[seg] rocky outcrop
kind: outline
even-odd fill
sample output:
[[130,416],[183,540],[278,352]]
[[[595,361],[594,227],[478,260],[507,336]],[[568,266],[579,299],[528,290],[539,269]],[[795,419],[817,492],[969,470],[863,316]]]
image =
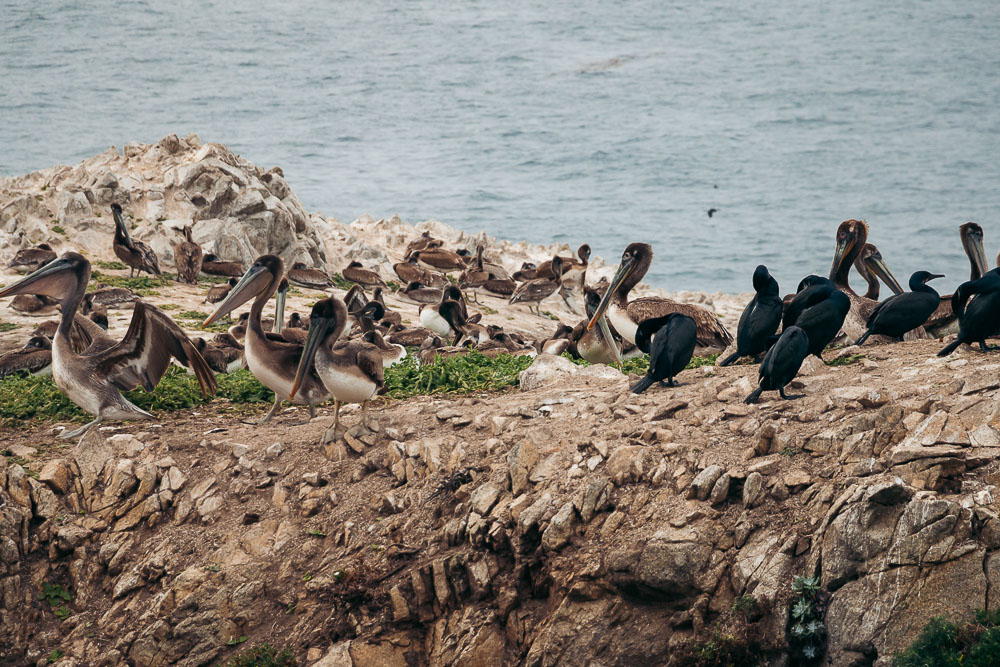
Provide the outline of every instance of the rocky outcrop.
[[150,245],[167,267],[171,265],[179,228],[192,223],[194,240],[207,252],[248,264],[263,253],[280,254],[287,262],[302,261],[314,266],[325,266],[325,246],[311,218],[285,180],[280,167],[264,171],[218,143],[203,144],[195,134],[182,139],[172,134],[155,144],[128,144],[120,152],[114,147],[73,167],[54,167],[20,177],[0,179],[0,263],[5,264],[20,247],[46,242],[58,251],[82,250],[93,259],[114,260],[110,242],[115,228],[109,205],[115,201],[123,206],[135,237]]
[[[321,443],[330,416],[296,428],[239,426],[224,414],[209,420],[223,429],[213,435],[204,415],[160,428],[88,439],[76,450],[50,449],[47,431],[19,437],[0,461],[0,646],[11,647],[1,660],[37,663],[56,647],[67,654],[60,664],[215,665],[245,642],[287,646],[304,665],[582,664],[598,658],[610,664],[680,664],[715,633],[739,638],[755,660],[781,664],[792,649],[787,631],[795,577],[815,577],[825,630],[824,659],[839,665],[886,664],[935,614],[966,618],[979,608],[1000,608],[1000,447],[994,431],[999,390],[988,382],[991,367],[924,362],[932,344],[871,349],[879,376],[861,364],[816,370],[801,379],[808,398],[746,406],[739,400],[744,368],[695,370],[679,388],[630,395],[627,378],[582,373],[539,360],[549,377],[537,389],[456,399],[423,396],[380,408],[378,430]],[[947,381],[955,387],[948,395],[927,392]],[[922,385],[910,380],[913,366],[922,365]]]

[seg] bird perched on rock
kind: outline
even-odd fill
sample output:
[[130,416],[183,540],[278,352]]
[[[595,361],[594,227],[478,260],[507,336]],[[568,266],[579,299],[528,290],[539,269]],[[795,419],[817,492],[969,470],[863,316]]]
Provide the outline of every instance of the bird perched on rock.
[[345,279],[368,288],[381,287],[386,287],[385,283],[376,271],[365,269],[360,261],[351,261],[348,266],[343,269],[341,273]]
[[926,271],[917,271],[912,274],[909,280],[910,292],[892,296],[878,305],[869,317],[866,331],[855,343],[861,346],[871,334],[885,335],[901,341],[906,333],[923,325],[938,307],[940,300],[939,294],[925,283],[931,280],[945,276],[930,273]]
[[768,350],[759,369],[759,387],[744,400],[748,404],[755,403],[764,390],[777,390],[783,399],[790,400],[798,397],[786,395],[784,391],[785,386],[793,380],[805,358],[811,353],[809,337],[801,327],[792,326],[783,331],[777,342]]
[[144,243],[133,239],[124,220],[122,208],[118,203],[113,203],[111,206],[116,226],[113,244],[115,255],[123,262],[130,267],[130,278],[137,272],[146,272],[157,276],[161,275],[157,257],[151,248]]
[[822,352],[826,347],[838,334],[851,307],[851,302],[848,296],[833,286],[823,286],[813,297],[812,304],[799,315],[794,325],[802,329],[808,337],[809,352],[822,360]]
[[32,272],[58,257],[48,244],[43,244],[30,248],[25,248],[18,251],[7,267],[19,272]]
[[827,278],[815,275],[808,275],[800,281],[795,294],[785,298],[782,320],[782,330],[794,325],[799,315],[809,306],[825,297],[828,292],[821,289],[825,287],[833,287],[833,282]]
[[728,366],[743,356],[756,356],[766,351],[771,338],[777,330],[782,318],[782,302],[779,296],[779,287],[777,282],[769,273],[765,265],[759,265],[755,270],[753,276],[753,285],[756,293],[753,299],[746,306],[739,321],[737,332],[736,351],[721,362],[719,366]]
[[295,262],[287,273],[288,280],[300,286],[312,289],[323,290],[332,285],[332,281],[330,277],[326,272],[319,269],[310,269],[302,262]]
[[191,226],[185,226],[180,231],[184,237],[183,241],[174,245],[174,260],[178,281],[196,285],[198,275],[201,270],[203,255],[201,247],[193,241]]
[[1000,330],[1000,269],[994,269],[987,272],[979,279],[962,283],[952,296],[953,311],[958,316],[959,326],[959,333],[955,341],[948,345],[937,354],[941,357],[949,355],[961,344],[979,344],[983,353],[992,348],[986,345],[985,339]]
[[697,341],[697,325],[691,317],[678,313],[671,313],[665,316],[646,320],[640,323],[636,332],[636,344],[639,349],[650,354],[649,368],[645,376],[631,388],[632,393],[641,393],[658,381],[662,384],[666,378],[666,386],[674,386],[673,378],[683,370],[691,360]]

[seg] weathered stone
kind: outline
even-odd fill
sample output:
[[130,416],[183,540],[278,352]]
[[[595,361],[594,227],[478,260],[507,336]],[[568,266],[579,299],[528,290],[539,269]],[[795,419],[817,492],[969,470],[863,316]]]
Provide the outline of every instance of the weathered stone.
[[711,490],[708,499],[711,505],[717,505],[724,502],[728,496],[731,479],[729,473],[723,473],[716,481]]
[[758,472],[751,472],[747,477],[744,483],[743,489],[742,502],[747,508],[751,508],[759,503],[763,497],[764,493],[764,477]]
[[47,485],[55,491],[61,494],[67,493],[70,489],[70,471],[68,463],[63,459],[54,459],[47,462],[42,468],[39,474],[39,480]]
[[524,492],[528,487],[530,472],[538,461],[538,448],[531,442],[526,439],[511,449],[507,456],[508,478],[513,496],[517,496]]
[[472,510],[483,516],[488,515],[490,511],[496,503],[502,490],[494,484],[487,482],[481,486],[474,492],[470,498],[470,506]]
[[528,368],[519,373],[519,384],[521,391],[529,391],[540,388],[574,374],[578,373],[578,367],[571,361],[561,356],[546,354],[539,354]]
[[707,500],[715,484],[725,471],[720,465],[710,465],[701,471],[694,479],[689,490],[689,497],[701,500]]
[[567,544],[572,534],[572,529],[576,522],[576,514],[572,502],[566,502],[552,518],[548,526],[542,533],[542,546],[548,550],[556,550],[560,549]]

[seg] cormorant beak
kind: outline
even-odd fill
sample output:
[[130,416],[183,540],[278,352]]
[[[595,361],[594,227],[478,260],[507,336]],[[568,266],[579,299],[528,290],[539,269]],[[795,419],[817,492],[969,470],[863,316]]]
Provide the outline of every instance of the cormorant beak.
[[900,294],[904,291],[882,258],[871,257],[865,258],[865,264],[869,270],[875,274],[881,281],[887,285],[894,294]]
[[0,291],[0,298],[8,296],[22,294],[43,295],[62,300],[73,289],[75,281],[72,275],[72,264],[68,259],[58,258],[51,261],[34,272]]
[[611,299],[621,285],[634,269],[635,261],[633,257],[623,258],[621,264],[594,313],[587,325],[587,331],[591,330],[607,309]]
[[853,236],[846,235],[842,238],[838,238],[836,250],[834,256],[829,278],[834,280],[844,258],[854,246],[855,240]]
[[274,332],[280,334],[283,327],[283,323],[284,319],[283,315],[285,308],[287,293],[285,290],[279,290],[276,295],[276,311],[274,327]]
[[331,318],[312,316],[303,351],[296,373],[289,399],[293,399],[305,376],[312,367],[313,361],[320,344],[324,339],[332,321]]
[[986,257],[982,236],[977,233],[964,235],[962,239],[966,251],[977,270],[980,277],[989,270]]
[[942,278],[946,276],[943,274],[931,274],[925,281],[925,283],[935,279]]
[[265,287],[273,278],[269,270],[262,265],[254,264],[247,271],[235,287],[233,287],[225,299],[220,303],[215,311],[203,322],[202,327],[206,327],[219,318],[228,314],[262,292]]
[[127,226],[125,223],[123,215],[119,209],[113,209],[112,210],[115,221],[125,239],[126,245],[129,249],[134,249],[134,245]]

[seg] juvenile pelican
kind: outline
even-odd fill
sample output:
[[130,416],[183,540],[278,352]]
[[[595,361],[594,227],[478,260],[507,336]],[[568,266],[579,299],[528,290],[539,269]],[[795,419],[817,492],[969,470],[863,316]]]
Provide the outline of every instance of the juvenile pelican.
[[178,280],[190,284],[196,284],[198,275],[201,269],[203,254],[201,247],[192,240],[192,230],[190,226],[184,226],[181,232],[184,237],[183,241],[174,245],[174,261]]
[[276,394],[273,406],[264,418],[263,423],[269,422],[279,408],[282,400],[289,400],[294,403],[308,405],[311,418],[315,417],[315,405],[328,399],[329,395],[319,378],[314,372],[306,372],[300,380],[293,395],[297,368],[302,357],[303,346],[268,337],[262,324],[261,317],[265,305],[277,289],[284,273],[284,262],[275,255],[263,255],[258,258],[228,295],[205,321],[203,327],[231,312],[248,301],[254,299],[248,318],[244,344],[247,367],[256,378]]
[[701,347],[724,349],[733,341],[732,336],[714,314],[698,306],[678,303],[661,297],[650,297],[642,298],[629,302],[628,297],[629,293],[648,271],[653,255],[652,246],[644,243],[632,243],[624,250],[620,266],[598,307],[588,323],[588,330],[594,327],[599,317],[607,311],[609,324],[625,339],[636,344],[636,331],[640,322],[676,312],[689,316],[695,321],[697,332],[697,344]]
[[[970,281],[978,280],[989,270],[983,245],[983,228],[975,222],[966,222],[960,226],[960,237],[963,249],[970,263]],[[953,309],[952,299],[953,293],[941,297],[938,307],[924,325],[933,336],[938,337],[959,332],[959,321]]]
[[52,354],[50,340],[43,336],[33,336],[22,349],[0,355],[0,378],[15,374],[22,373],[37,375],[42,375],[51,372]]
[[111,207],[116,226],[113,244],[113,249],[117,257],[130,267],[130,278],[134,275],[136,271],[149,273],[158,276],[162,274],[155,253],[145,244],[132,238],[123,217],[122,207],[117,203],[113,203]]
[[374,345],[366,341],[353,341],[337,342],[347,324],[347,308],[343,301],[335,296],[315,303],[310,315],[310,327],[290,392],[291,397],[295,396],[304,382],[316,372],[328,394],[335,399],[335,420],[323,440],[328,441],[331,430],[334,436],[339,425],[339,411],[341,403],[362,403],[362,425],[366,425],[367,403],[384,384],[384,373],[382,352]]
[[[866,323],[878,304],[876,300],[857,294],[849,285],[848,276],[851,268],[862,253],[867,240],[868,228],[867,222],[853,219],[845,221],[839,226],[836,237],[836,247],[829,278],[837,289],[845,293],[850,301],[850,309],[843,325],[844,332],[853,340],[857,340],[867,329]],[[892,281],[898,288],[898,283],[893,277]]]
[[540,277],[520,284],[516,289],[510,299],[509,304],[526,303],[530,312],[532,304],[535,304],[535,313],[541,315],[539,308],[540,302],[554,293],[561,287],[562,265],[562,258],[556,255],[551,261],[552,277]]
[[298,285],[311,289],[324,290],[333,284],[332,280],[326,272],[319,269],[310,269],[302,262],[296,262],[288,272],[287,277],[290,281]]
[[239,262],[222,260],[214,254],[203,254],[203,259],[201,267],[201,272],[211,275],[239,278],[244,273],[242,266]]
[[7,268],[20,272],[32,272],[51,261],[55,259],[57,255],[48,244],[39,244],[38,246],[22,249],[17,252]]
[[374,270],[365,269],[360,261],[351,261],[349,265],[342,270],[342,276],[347,280],[368,288],[381,287],[387,286],[380,275]]
[[[94,420],[77,430],[60,434],[62,438],[81,436],[105,420],[153,419],[152,415],[129,402],[121,393],[141,385],[147,391],[152,391],[166,371],[172,357],[193,370],[205,396],[215,391],[217,385],[214,375],[191,341],[172,319],[145,301],[136,301],[130,326],[123,339],[117,342],[90,320],[75,315],[84,296],[91,271],[90,262],[81,255],[69,252],[16,283],[0,291],[0,298],[14,294],[37,293],[60,299],[62,314],[53,345],[53,376],[58,387],[77,405],[94,416]],[[82,328],[91,341],[81,354],[73,350],[70,338],[74,325]]]

